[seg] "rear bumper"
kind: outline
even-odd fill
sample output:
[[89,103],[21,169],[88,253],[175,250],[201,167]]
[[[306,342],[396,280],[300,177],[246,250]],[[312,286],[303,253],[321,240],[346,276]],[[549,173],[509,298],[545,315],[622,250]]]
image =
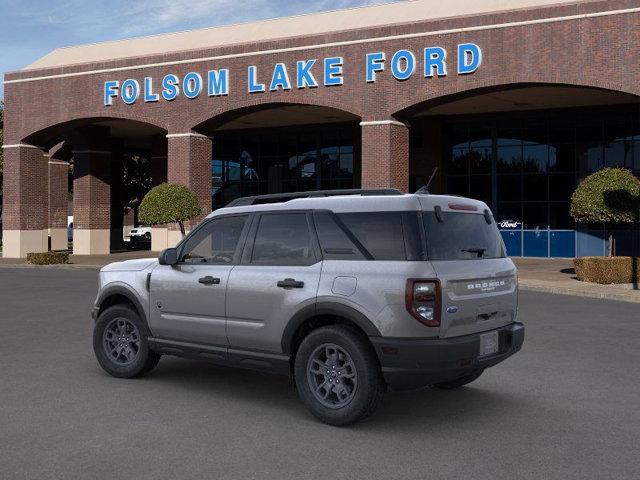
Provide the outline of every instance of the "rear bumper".
[[480,335],[487,331],[464,336],[440,339],[410,339],[375,337],[370,337],[380,361],[384,378],[391,388],[399,390],[424,387],[431,384],[450,381],[473,372],[491,367],[501,362],[521,349],[524,339],[524,325],[520,323],[513,323],[495,330],[499,331],[499,349],[496,353],[479,359]]

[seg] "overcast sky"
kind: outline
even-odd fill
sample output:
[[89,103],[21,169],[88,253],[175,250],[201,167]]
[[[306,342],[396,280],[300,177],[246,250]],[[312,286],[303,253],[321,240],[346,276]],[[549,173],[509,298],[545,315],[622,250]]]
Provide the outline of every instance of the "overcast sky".
[[[112,0],[108,2],[93,0],[0,0],[0,76],[6,72],[20,69],[56,48],[61,47],[151,34],[184,30],[313,12],[390,2],[390,0],[152,0]],[[0,83],[0,99],[4,98],[4,89]]]

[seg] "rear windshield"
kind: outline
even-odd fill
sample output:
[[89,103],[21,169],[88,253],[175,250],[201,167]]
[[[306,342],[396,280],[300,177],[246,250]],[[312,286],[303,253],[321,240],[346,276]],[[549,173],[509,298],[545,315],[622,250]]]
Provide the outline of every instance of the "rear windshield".
[[484,215],[454,212],[441,212],[441,222],[436,216],[435,212],[424,212],[423,216],[426,233],[428,256],[429,260],[464,260],[502,258],[506,256],[501,236],[493,220],[488,224]]

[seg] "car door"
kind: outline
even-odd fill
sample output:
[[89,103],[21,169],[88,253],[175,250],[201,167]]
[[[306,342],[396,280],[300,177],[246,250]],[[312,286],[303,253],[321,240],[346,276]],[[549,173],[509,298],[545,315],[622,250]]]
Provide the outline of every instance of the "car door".
[[310,213],[301,211],[263,213],[255,217],[248,238],[241,263],[233,269],[229,278],[227,298],[227,332],[230,348],[247,349],[281,353],[281,341],[284,328],[291,317],[301,309],[315,303],[320,276],[322,263],[316,236],[312,226]]
[[226,347],[227,343],[225,322],[226,318],[225,305],[227,284],[231,270],[238,263],[243,243],[247,233],[249,214],[213,218],[194,231],[179,247],[177,264],[172,266],[168,265],[160,265],[152,272],[150,280],[150,294],[151,328],[155,335],[160,338]]

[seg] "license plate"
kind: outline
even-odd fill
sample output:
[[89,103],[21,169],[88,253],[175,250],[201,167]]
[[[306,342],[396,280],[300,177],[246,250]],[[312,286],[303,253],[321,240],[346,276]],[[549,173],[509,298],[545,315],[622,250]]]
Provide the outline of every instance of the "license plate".
[[494,331],[480,335],[480,351],[479,356],[482,357],[497,353],[499,349],[499,340],[498,331]]

